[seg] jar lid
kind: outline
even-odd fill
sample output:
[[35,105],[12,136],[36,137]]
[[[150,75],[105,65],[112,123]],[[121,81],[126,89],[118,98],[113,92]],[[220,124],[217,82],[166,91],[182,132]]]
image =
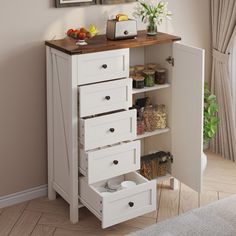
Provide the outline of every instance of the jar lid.
[[166,69],[164,68],[163,68],[156,69],[156,73],[157,72],[163,73],[166,72]]
[[147,68],[151,69],[155,69],[157,66],[157,64],[155,63],[148,63],[147,66]]
[[153,70],[144,70],[143,73],[147,75],[151,75],[155,74],[155,71]]
[[132,77],[134,79],[132,80],[139,81],[143,81],[145,78],[144,77],[140,75],[137,75]]
[[143,65],[136,65],[135,68],[137,70],[144,70],[145,68],[145,66]]

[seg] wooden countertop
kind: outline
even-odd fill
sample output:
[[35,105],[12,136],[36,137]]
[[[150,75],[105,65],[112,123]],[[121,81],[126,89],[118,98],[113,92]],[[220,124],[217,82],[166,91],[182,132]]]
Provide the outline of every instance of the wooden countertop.
[[45,43],[46,45],[56,49],[70,55],[81,54],[91,53],[117,49],[128,48],[132,48],[152,45],[156,44],[169,43],[180,40],[182,39],[180,37],[159,32],[156,36],[147,36],[145,30],[141,31],[138,31],[138,35],[136,39],[117,40],[115,41],[111,40],[107,40],[106,35],[98,35],[91,39],[87,39],[88,45],[84,46],[76,46],[76,40],[71,38],[67,37],[63,39],[47,41]]

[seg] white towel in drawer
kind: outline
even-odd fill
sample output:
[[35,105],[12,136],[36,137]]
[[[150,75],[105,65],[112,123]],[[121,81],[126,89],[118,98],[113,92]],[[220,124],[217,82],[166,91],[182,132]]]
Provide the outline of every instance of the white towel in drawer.
[[121,78],[125,78],[129,76],[129,49],[119,49],[117,50],[113,50],[101,52],[92,53],[77,55],[78,59],[78,85],[87,84],[109,80]]
[[96,117],[92,118],[82,119],[80,121],[80,142],[83,146],[84,150],[89,150],[109,145],[117,143],[124,141],[128,141],[136,139],[137,122],[136,117],[137,112],[135,108],[131,110],[118,112],[106,115]]
[[123,79],[107,82],[90,85],[82,86],[79,87],[79,111],[80,117],[83,117],[116,110],[127,109],[132,106],[132,79],[128,78],[129,79]]
[[135,181],[137,185],[129,188],[116,191],[111,193],[107,192],[100,192],[101,188],[105,187],[107,181],[102,181],[98,183],[89,185],[88,185],[84,176],[79,179],[79,193],[80,191],[79,197],[81,202],[102,221],[102,229],[113,225],[136,217],[156,210],[156,181],[149,181],[136,172],[132,172],[125,175],[120,176],[121,180]]
[[117,176],[134,171],[140,169],[140,141],[135,141],[121,144],[101,149],[86,152],[81,149],[80,152],[79,162],[80,172],[87,177],[89,185],[90,184],[103,180]]

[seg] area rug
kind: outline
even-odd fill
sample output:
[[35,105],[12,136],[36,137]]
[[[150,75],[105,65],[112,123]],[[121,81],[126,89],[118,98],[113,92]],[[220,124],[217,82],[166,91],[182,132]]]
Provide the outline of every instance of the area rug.
[[196,209],[184,214],[179,216],[156,224],[149,227],[145,229],[128,235],[129,236],[236,236],[236,195],[218,201],[201,208]]

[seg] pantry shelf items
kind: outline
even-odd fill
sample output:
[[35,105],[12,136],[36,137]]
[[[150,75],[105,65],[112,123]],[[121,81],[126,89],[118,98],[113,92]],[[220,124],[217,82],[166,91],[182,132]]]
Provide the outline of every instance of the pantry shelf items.
[[[161,150],[172,153],[175,161],[171,165],[171,175],[197,191],[201,190],[202,173],[201,168],[202,143],[202,106],[203,70],[203,50],[174,43],[181,38],[163,33],[151,37],[147,36],[145,31],[139,31],[137,39],[130,39],[113,42],[108,41],[105,35],[99,35],[88,40],[88,45],[82,46],[77,46],[74,39],[66,39],[47,41],[47,86],[48,172],[48,196],[50,200],[54,200],[57,193],[66,200],[71,208],[69,217],[72,223],[79,223],[79,202],[89,209],[101,222],[101,227],[105,228],[156,210],[156,181],[150,181],[139,173],[141,166],[141,154],[145,155]],[[133,88],[132,76],[139,76],[136,82],[144,82],[144,86],[140,84],[136,84],[137,89]],[[174,66],[168,63],[165,59],[171,56],[175,61]],[[138,101],[139,109],[133,109],[137,99]],[[149,103],[143,102],[145,97],[149,97]],[[155,79],[153,85],[153,77],[155,73]]]

